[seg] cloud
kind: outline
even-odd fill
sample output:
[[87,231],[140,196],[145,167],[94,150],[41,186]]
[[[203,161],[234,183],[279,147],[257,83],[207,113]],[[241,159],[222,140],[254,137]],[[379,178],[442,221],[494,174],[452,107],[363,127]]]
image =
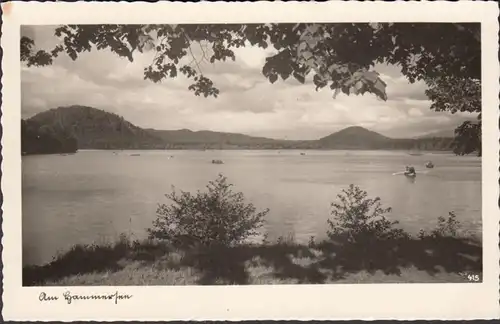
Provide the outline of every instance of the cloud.
[[[252,135],[294,139],[315,139],[352,125],[358,125],[395,137],[413,136],[425,132],[453,128],[468,117],[434,112],[429,109],[430,103],[425,94],[425,83],[410,84],[402,75],[398,67],[378,64],[375,68],[387,84],[388,101],[383,101],[370,94],[359,96],[347,96],[342,94],[333,100],[331,90],[327,88],[316,91],[309,79],[304,85],[291,78],[271,84],[262,74],[262,68],[266,57],[272,54],[274,49],[264,50],[248,46],[236,50],[236,61],[210,63],[201,60],[203,53],[201,47],[193,46],[193,53],[199,60],[199,68],[204,74],[212,79],[221,92],[218,99],[198,97],[187,89],[191,81],[180,75],[158,84],[143,79],[143,68],[152,62],[152,53],[136,54],[132,63],[107,51],[93,51],[84,53],[75,61],[62,54],[51,66],[40,68],[23,68],[21,72],[22,90],[22,114],[24,118],[54,107],[78,104],[91,106],[119,114],[136,125],[147,128],[168,129],[188,128],[194,130],[206,129],[219,131],[248,133]],[[23,27],[22,34],[30,36],[43,48],[52,48],[58,41],[53,35],[53,27],[38,26],[34,27]]]
[[423,81],[419,81],[412,84],[402,75],[396,78],[387,76],[382,74],[381,77],[387,84],[387,94],[390,99],[395,100],[404,100],[408,99],[415,100],[428,100],[428,97],[424,94],[427,87]]

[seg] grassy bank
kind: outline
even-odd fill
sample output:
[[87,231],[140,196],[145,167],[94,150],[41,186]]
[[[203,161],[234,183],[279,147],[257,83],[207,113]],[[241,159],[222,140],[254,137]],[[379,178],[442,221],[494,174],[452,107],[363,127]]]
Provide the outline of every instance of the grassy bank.
[[235,247],[196,248],[186,249],[175,248],[165,243],[148,240],[142,241],[130,241],[124,238],[114,244],[85,246],[79,245],[59,256],[52,262],[43,266],[31,266],[23,268],[23,286],[44,285],[201,285],[234,284],[298,284],[343,283],[388,283],[469,282],[463,273],[482,274],[482,249],[479,241],[467,238],[441,237],[411,238],[380,240],[368,245],[337,243],[333,240],[307,244],[300,244],[287,240],[257,245],[245,244]]
[[168,197],[173,203],[159,205],[156,219],[148,230],[150,240],[132,241],[123,235],[117,243],[100,245],[77,245],[47,265],[24,267],[23,272],[23,285],[144,285],[291,284],[405,282],[463,282],[468,280],[466,273],[481,278],[482,266],[482,246],[480,240],[459,233],[460,224],[452,211],[447,217],[438,216],[436,228],[429,232],[422,231],[415,237],[397,227],[398,221],[390,221],[386,216],[392,209],[381,205],[380,198],[368,198],[368,193],[353,185],[342,191],[331,205],[331,217],[327,221],[327,239],[316,243],[313,237],[307,245],[295,242],[291,236],[270,243],[266,238],[259,244],[249,244],[247,239],[257,234],[269,210],[258,211],[255,206],[246,203],[242,193],[234,192],[224,176],[220,175],[215,181],[210,181],[206,192],[189,193],[173,191]]

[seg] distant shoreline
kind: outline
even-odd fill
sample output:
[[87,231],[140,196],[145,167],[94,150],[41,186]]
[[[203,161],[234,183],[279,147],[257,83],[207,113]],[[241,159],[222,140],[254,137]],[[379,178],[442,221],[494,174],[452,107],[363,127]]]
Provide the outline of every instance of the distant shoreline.
[[[437,153],[448,154],[452,153],[453,155],[453,150],[416,150],[412,151],[403,149],[381,149],[359,148],[309,148],[305,149],[295,148],[209,148],[205,149],[189,148],[135,148],[113,149],[84,148],[86,149],[79,149],[78,152],[91,151],[109,151],[113,152],[128,151],[236,151],[240,150],[253,151],[377,151],[400,152],[405,152],[409,154]],[[63,153],[53,153],[56,154],[65,154]]]
[[82,149],[123,150],[277,150],[376,150],[417,152],[426,150],[452,152],[453,148],[454,137],[423,136],[416,138],[391,138],[359,126],[350,126],[334,132],[329,135],[317,139],[305,140],[298,140],[276,139],[251,136],[239,133],[230,133],[211,131],[192,131],[188,129],[170,130],[145,129],[132,124],[121,117],[96,108],[81,106],[71,106],[53,109],[40,113],[26,120],[20,121],[23,128],[23,151],[60,151]]
[[[203,152],[226,151],[260,151],[277,152],[282,151],[307,153],[308,152],[337,152],[341,151],[350,152],[396,152],[415,157],[431,154],[446,155],[455,155],[454,151],[432,150],[410,151],[402,149],[326,149],[281,149],[259,148],[233,148],[229,149],[227,148],[223,149],[211,148],[205,150],[189,148],[169,148],[165,149],[153,148],[128,148],[126,149],[80,149],[76,152],[68,153],[38,153],[22,154],[22,157],[33,156],[67,156],[74,155],[80,152],[107,152],[111,153],[128,152],[155,151],[163,151],[167,152],[180,151],[196,151]],[[469,154],[473,157],[479,157],[475,154]]]

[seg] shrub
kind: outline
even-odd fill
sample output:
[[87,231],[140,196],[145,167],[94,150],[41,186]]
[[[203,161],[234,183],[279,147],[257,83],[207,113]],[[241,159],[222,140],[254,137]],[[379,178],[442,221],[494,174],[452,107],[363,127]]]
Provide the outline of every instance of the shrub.
[[276,245],[292,245],[296,244],[295,234],[291,232],[284,236],[279,236],[276,241]]
[[442,216],[438,217],[438,223],[437,228],[433,230],[433,234],[437,236],[457,236],[458,231],[461,226],[460,222],[456,220],[456,216],[454,212],[452,211],[453,212],[449,212],[448,217],[446,218]]
[[269,234],[267,233],[266,232],[263,236],[262,241],[262,245],[268,245],[270,243],[269,238]]
[[316,243],[315,236],[311,236],[309,237],[308,246],[310,248],[312,248],[316,247],[317,244]]
[[422,239],[428,236],[435,238],[452,237],[456,237],[461,226],[460,222],[456,219],[456,215],[453,211],[448,213],[448,217],[446,218],[442,216],[438,217],[438,223],[435,229],[432,230],[429,236],[423,229],[419,233],[419,238]]
[[210,181],[207,186],[208,192],[198,192],[194,195],[183,191],[178,194],[174,188],[172,193],[165,196],[174,202],[170,205],[162,204],[157,209],[157,218],[153,223],[153,228],[148,229],[150,238],[168,240],[175,245],[196,245],[209,246],[216,245],[231,246],[240,243],[247,238],[257,234],[257,230],[263,225],[264,219],[269,210],[257,212],[253,204],[245,204],[244,195],[240,192],[235,193],[231,190],[232,184],[228,184],[226,176],[220,175],[215,181]]
[[334,218],[327,221],[330,228],[327,233],[330,239],[337,239],[344,236],[350,243],[360,243],[375,239],[387,239],[409,237],[403,230],[392,228],[399,222],[388,220],[384,215],[391,212],[391,207],[383,208],[379,197],[372,199],[367,197],[367,192],[362,190],[358,187],[351,184],[347,190],[342,190],[342,193],[338,195],[339,202],[335,202],[331,204],[332,208],[331,214]]

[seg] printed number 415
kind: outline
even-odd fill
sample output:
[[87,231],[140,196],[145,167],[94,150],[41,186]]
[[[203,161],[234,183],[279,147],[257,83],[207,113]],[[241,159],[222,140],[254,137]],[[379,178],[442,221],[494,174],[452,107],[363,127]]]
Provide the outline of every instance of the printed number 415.
[[466,278],[470,281],[476,282],[480,281],[480,276],[477,274],[466,274]]

